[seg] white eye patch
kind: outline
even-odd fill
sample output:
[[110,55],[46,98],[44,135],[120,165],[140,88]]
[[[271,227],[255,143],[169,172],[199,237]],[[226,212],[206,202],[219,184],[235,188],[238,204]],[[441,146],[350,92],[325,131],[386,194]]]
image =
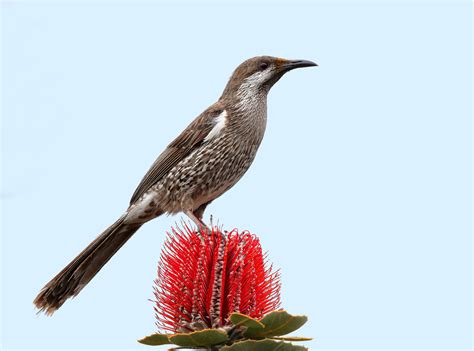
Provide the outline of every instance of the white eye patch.
[[271,78],[272,74],[272,69],[265,69],[267,70],[257,72],[246,78],[239,88],[237,94],[240,99],[240,108],[245,109],[251,108],[258,98],[260,94],[260,87],[267,81]]

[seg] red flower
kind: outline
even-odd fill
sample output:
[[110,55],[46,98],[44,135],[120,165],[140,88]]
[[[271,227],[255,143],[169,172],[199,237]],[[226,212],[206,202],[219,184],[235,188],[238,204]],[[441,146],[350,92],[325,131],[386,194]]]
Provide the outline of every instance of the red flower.
[[207,328],[222,327],[230,324],[228,318],[232,312],[239,312],[257,319],[278,308],[280,301],[280,289],[279,272],[273,272],[271,267],[267,263],[258,238],[247,231],[240,233],[235,229],[231,232],[223,233],[215,226],[210,233],[201,233],[189,229],[186,225],[184,230],[172,229],[172,233],[168,234],[158,267],[158,277],[155,281],[156,315],[158,329],[174,332],[185,332]]

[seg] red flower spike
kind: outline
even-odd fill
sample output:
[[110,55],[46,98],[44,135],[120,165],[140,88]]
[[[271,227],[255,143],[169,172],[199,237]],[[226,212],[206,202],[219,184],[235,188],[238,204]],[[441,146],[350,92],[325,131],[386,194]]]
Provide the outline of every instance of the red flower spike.
[[267,264],[266,255],[262,253],[259,239],[248,231],[240,233],[235,229],[229,233],[224,233],[215,226],[210,233],[199,233],[184,225],[184,229],[174,229],[168,234],[158,267],[158,276],[155,282],[155,310],[158,328],[164,331],[177,332],[186,332],[208,328],[213,328],[231,325],[229,319],[230,313],[237,312],[257,318],[277,309],[280,303],[280,275]]

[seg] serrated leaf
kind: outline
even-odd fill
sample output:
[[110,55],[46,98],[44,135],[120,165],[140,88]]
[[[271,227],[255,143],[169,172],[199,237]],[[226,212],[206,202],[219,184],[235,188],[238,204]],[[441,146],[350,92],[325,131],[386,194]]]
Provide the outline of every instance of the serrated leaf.
[[150,335],[143,338],[137,341],[143,344],[154,346],[169,344],[171,344],[170,340],[169,342],[169,336],[171,335],[166,334],[161,334],[157,333]]
[[220,351],[282,351],[304,351],[309,350],[305,347],[281,341],[277,341],[268,339],[264,339],[262,340],[248,340],[237,342],[229,346],[225,346],[220,349]]
[[310,341],[314,339],[305,337],[289,336],[284,337],[286,336],[281,337],[275,336],[270,338],[276,340],[281,340],[293,342],[304,341]]
[[264,325],[259,321],[258,320],[244,314],[238,313],[232,313],[230,316],[230,320],[234,325],[239,326],[244,326],[248,328],[264,330]]
[[268,314],[263,317],[260,321],[265,327],[261,335],[267,337],[274,336],[278,336],[285,335],[294,331],[298,329],[302,326],[307,322],[307,316],[293,316],[283,310],[281,311],[275,311]]
[[222,344],[228,341],[228,336],[226,332],[222,330],[216,329],[204,329],[204,330],[192,332],[193,333],[182,333],[174,334],[169,336],[169,340],[173,343],[179,346],[192,347],[208,347],[219,344]]

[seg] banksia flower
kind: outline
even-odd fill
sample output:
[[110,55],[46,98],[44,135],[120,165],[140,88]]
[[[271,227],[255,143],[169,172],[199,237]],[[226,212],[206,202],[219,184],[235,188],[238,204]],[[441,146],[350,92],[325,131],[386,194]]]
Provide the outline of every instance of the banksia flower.
[[158,276],[155,282],[155,310],[158,329],[175,333],[190,332],[210,328],[219,328],[231,326],[230,315],[235,312],[258,319],[279,307],[280,299],[280,288],[279,273],[274,271],[268,263],[256,236],[248,232],[239,233],[235,229],[230,232],[223,232],[215,227],[208,233],[201,233],[184,226],[184,230],[174,229],[168,236],[161,254],[158,270]]
[[305,347],[293,343],[312,339],[286,335],[298,329],[306,323],[307,317],[303,315],[292,315],[283,310],[277,310],[280,303],[280,289],[279,272],[273,270],[261,248],[259,239],[248,231],[240,233],[236,230],[223,232],[216,227],[209,231],[193,231],[184,224],[184,229],[172,229],[165,242],[158,268],[158,276],[155,282],[155,310],[159,332],[146,336],[138,341],[143,344],[152,346],[175,345],[170,351],[186,349],[217,351],[308,351]]

